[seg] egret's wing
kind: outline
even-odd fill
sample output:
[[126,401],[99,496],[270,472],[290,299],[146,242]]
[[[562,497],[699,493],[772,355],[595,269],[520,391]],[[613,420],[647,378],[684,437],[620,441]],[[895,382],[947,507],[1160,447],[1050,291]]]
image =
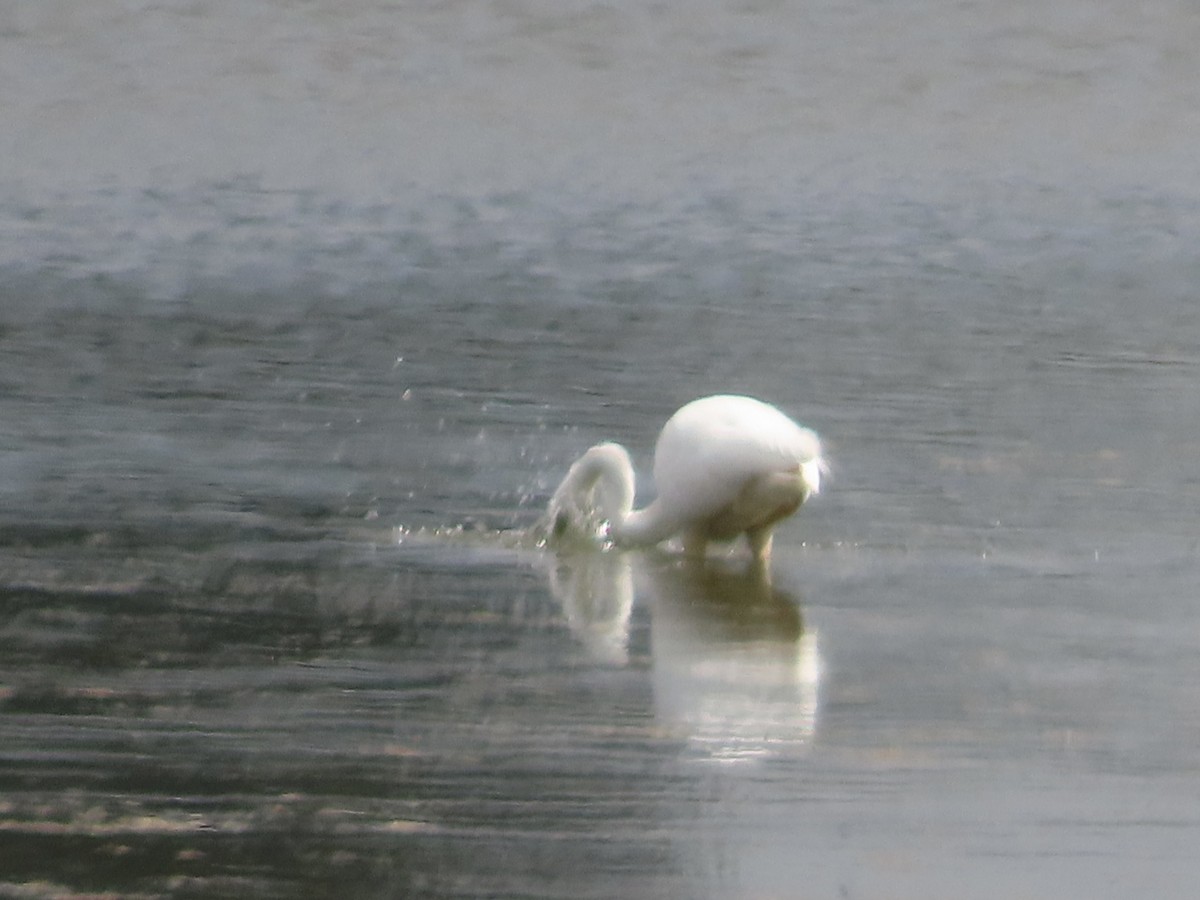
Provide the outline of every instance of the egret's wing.
[[687,406],[664,427],[656,450],[654,471],[659,500],[678,520],[687,521],[715,513],[734,501],[752,478],[779,472],[797,471],[801,465],[820,456],[820,443],[815,433],[797,424],[773,407],[745,398],[719,397]]

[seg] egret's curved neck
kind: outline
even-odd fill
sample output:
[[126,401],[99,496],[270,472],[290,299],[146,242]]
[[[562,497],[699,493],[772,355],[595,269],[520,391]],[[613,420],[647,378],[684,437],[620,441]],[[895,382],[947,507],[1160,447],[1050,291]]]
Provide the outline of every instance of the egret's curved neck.
[[675,530],[674,524],[662,516],[660,505],[655,501],[644,509],[631,512],[619,522],[612,520],[612,538],[619,546],[649,546],[671,537]]
[[582,500],[589,499],[596,510],[609,524],[611,539],[619,545],[636,546],[655,543],[671,535],[661,520],[656,503],[641,511],[632,511],[635,494],[635,476],[629,456],[624,447],[615,443],[604,443],[592,447],[573,464],[551,500],[550,508],[552,519],[559,510],[575,506]]
[[614,523],[624,520],[632,507],[635,491],[634,474],[627,451],[616,442],[595,445],[574,463],[552,497],[550,507],[552,511],[576,507],[589,502],[607,520]]

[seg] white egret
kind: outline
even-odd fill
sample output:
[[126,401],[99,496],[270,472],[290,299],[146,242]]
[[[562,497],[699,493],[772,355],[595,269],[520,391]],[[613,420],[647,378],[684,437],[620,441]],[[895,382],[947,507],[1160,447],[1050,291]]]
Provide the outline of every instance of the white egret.
[[689,556],[703,556],[708,541],[728,541],[746,533],[756,564],[769,560],[774,526],[820,490],[821,475],[828,471],[817,434],[795,422],[772,405],[746,396],[718,395],[697,399],[679,409],[665,424],[657,441],[653,468],[658,497],[647,507],[633,512],[635,477],[627,450],[616,442],[593,446],[572,466],[550,501],[547,517],[549,527],[557,537],[594,514],[607,522],[608,538],[619,547],[650,546],[679,535]]

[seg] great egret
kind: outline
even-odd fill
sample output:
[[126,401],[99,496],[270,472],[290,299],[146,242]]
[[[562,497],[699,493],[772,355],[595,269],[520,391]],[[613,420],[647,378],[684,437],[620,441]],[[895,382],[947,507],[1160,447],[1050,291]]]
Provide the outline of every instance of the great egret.
[[665,423],[656,445],[653,469],[658,495],[648,507],[634,512],[635,477],[627,450],[616,442],[593,446],[572,466],[549,502],[547,523],[555,537],[597,515],[607,523],[608,538],[619,547],[651,546],[679,534],[687,556],[702,557],[709,541],[728,541],[745,532],[756,564],[769,560],[773,527],[820,490],[821,474],[828,471],[817,434],[790,419],[772,405],[746,396],[718,395],[695,400],[682,407]]

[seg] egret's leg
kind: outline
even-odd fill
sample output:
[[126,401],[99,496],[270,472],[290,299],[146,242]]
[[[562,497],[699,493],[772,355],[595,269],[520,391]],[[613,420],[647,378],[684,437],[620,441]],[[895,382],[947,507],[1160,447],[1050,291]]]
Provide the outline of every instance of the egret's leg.
[[772,526],[769,525],[748,530],[746,534],[755,563],[765,565],[770,559],[773,540]]

